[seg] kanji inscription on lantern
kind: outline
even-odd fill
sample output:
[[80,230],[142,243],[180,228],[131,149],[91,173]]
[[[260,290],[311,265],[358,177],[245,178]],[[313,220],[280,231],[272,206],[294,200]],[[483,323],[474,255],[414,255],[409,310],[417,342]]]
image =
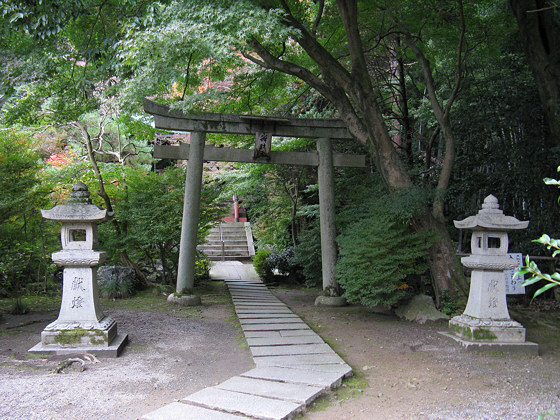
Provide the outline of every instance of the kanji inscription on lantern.
[[491,292],[496,290],[499,284],[499,282],[497,279],[493,279],[489,281],[488,288],[488,292]]
[[73,281],[72,282],[71,289],[74,291],[83,291],[87,290],[83,287],[84,285],[84,279],[80,277],[74,277]]
[[[522,285],[525,280],[523,273],[515,278],[514,274],[516,270],[513,270],[505,270],[506,288],[506,294],[510,295],[515,294],[525,294],[525,287]],[[522,253],[508,253],[508,256],[516,262],[516,266],[520,266],[524,265]]]
[[78,309],[83,307],[84,301],[83,297],[79,296],[73,297],[71,309]]

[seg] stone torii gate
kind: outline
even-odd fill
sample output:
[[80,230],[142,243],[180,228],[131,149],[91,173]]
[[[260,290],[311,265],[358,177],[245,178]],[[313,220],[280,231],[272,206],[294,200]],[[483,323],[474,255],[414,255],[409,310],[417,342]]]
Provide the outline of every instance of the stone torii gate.
[[[333,166],[346,167],[365,167],[365,156],[332,153],[331,139],[352,139],[343,120],[327,119],[306,119],[207,113],[195,114],[186,114],[148,100],[144,100],[144,111],[153,116],[156,129],[191,132],[190,144],[182,143],[178,145],[154,145],[153,157],[189,161],[186,180],[177,283],[177,293],[191,293],[194,285],[194,276],[203,164],[204,161],[213,161],[278,164],[312,166],[318,166],[323,291],[326,298],[320,299],[315,303],[333,304],[333,298],[338,297],[338,285],[335,275],[335,265],[337,260],[334,197]],[[206,133],[236,134],[253,135],[256,139],[254,150],[244,149],[220,148],[205,144]],[[271,151],[271,136],[317,138],[317,152]]]

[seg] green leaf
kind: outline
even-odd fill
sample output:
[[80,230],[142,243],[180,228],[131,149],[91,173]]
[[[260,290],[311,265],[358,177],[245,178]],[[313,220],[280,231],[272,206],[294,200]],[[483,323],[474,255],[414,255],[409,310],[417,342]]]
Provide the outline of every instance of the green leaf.
[[560,181],[556,180],[557,179],[548,178],[544,178],[543,181],[545,184],[550,185],[560,185]]
[[554,283],[549,283],[536,291],[533,297],[533,299],[537,297],[539,295],[554,287],[558,286],[558,284]]
[[541,277],[531,277],[523,282],[522,285],[523,286],[525,287],[531,285],[540,281],[543,280]]
[[517,268],[514,274],[514,278],[516,278],[520,276],[531,272],[527,267],[521,266],[522,267],[517,267]]

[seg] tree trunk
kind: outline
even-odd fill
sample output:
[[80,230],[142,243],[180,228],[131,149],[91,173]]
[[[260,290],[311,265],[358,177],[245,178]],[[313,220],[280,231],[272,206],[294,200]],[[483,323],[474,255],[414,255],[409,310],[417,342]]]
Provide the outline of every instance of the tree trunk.
[[448,231],[445,225],[437,220],[431,212],[427,212],[422,215],[418,215],[413,222],[415,229],[419,232],[424,232],[435,235],[435,239],[429,251],[428,260],[432,279],[432,283],[436,298],[436,306],[441,307],[441,297],[444,290],[448,292],[450,296],[459,302],[465,302],[468,296],[469,286],[467,281],[464,275],[462,267],[456,256],[456,251],[453,247]]
[[402,135],[401,133],[402,148],[405,154],[408,167],[411,169],[414,163],[413,158],[412,144],[413,136],[411,121],[408,105],[408,98],[406,86],[404,63],[402,58],[398,58],[399,76],[400,98],[402,114]]
[[[74,123],[81,131],[85,139],[88,156],[98,183],[98,194],[103,200],[108,212],[114,212],[110,198],[106,192],[102,175],[94,155],[92,141],[86,126],[79,122]],[[146,277],[144,274],[130,258],[125,250],[119,251],[119,259],[124,266],[132,268],[135,272],[136,276],[141,280],[143,286],[147,286],[148,282]],[[112,217],[111,222],[119,239],[122,239],[122,230],[117,220]]]
[[511,5],[517,20],[520,33],[525,45],[529,66],[534,75],[541,104],[544,112],[548,130],[546,141],[547,146],[552,147],[560,145],[560,20],[557,15],[558,11],[553,8],[547,0],[511,0]]

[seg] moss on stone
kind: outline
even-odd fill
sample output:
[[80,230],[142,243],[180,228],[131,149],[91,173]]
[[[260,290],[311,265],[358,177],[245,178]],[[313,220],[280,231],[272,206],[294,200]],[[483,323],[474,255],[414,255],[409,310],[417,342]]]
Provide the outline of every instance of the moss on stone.
[[473,334],[475,339],[478,340],[496,340],[497,336],[489,330],[487,329],[476,329]]
[[91,344],[96,344],[94,345],[102,344],[108,341],[108,337],[106,332],[99,330],[88,330],[78,327],[70,330],[60,330],[56,336],[54,337],[54,341],[59,344],[65,346],[73,346],[81,344],[84,337],[91,337],[90,340]]

